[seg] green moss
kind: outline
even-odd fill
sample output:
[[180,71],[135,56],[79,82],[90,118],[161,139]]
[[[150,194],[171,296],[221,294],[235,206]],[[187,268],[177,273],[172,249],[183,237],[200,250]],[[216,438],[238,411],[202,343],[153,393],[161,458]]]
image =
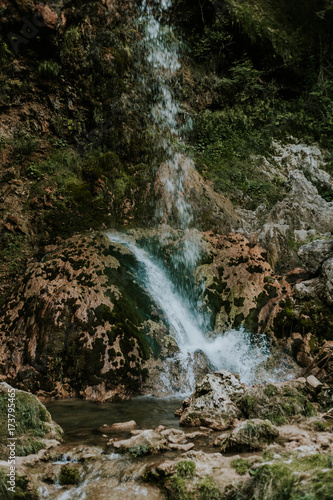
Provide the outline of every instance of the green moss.
[[29,438],[19,438],[16,443],[16,454],[21,457],[30,455],[31,454],[35,454],[39,452],[41,450],[46,448],[46,446],[43,442],[36,440],[31,437],[27,437]]
[[145,455],[149,453],[149,447],[145,445],[138,445],[129,449],[129,452],[131,456],[136,458],[137,457]]
[[246,418],[255,418],[268,419],[275,425],[281,425],[285,423],[292,417],[298,415],[303,415],[307,417],[317,414],[315,408],[306,395],[296,388],[284,387],[281,393],[275,385],[270,384],[262,389],[255,391],[255,395],[247,394],[239,401],[239,406]]
[[314,422],[313,424],[316,431],[321,432],[325,431],[327,429],[327,425],[326,423],[321,421],[316,421],[318,422]]
[[274,395],[278,394],[278,389],[274,386],[272,384],[268,384],[264,389],[264,393],[269,397],[276,396]]
[[197,487],[197,491],[199,494],[199,499],[202,500],[222,500],[223,496],[213,479],[209,476],[207,476],[198,483]]
[[196,466],[194,462],[189,460],[185,460],[178,462],[175,467],[178,476],[183,478],[187,478],[189,479],[193,478],[195,472]]
[[35,488],[31,485],[29,478],[25,475],[17,474],[15,482],[15,494],[8,490],[8,483],[7,485],[8,476],[6,475],[8,471],[5,469],[0,468],[0,496],[1,500],[38,500],[39,495]]
[[80,474],[79,470],[73,467],[67,466],[63,466],[61,469],[59,477],[59,481],[60,485],[77,485],[80,477]]
[[48,79],[53,79],[58,77],[60,73],[61,68],[59,64],[56,61],[52,60],[46,60],[39,63],[38,68],[38,73],[41,78]]
[[186,483],[185,479],[177,476],[174,476],[165,483],[163,491],[165,492],[167,498],[174,500],[189,500],[191,496],[187,494],[187,490]]
[[231,461],[231,465],[236,471],[239,475],[245,475],[250,468],[251,466],[250,461],[242,458],[238,458]]

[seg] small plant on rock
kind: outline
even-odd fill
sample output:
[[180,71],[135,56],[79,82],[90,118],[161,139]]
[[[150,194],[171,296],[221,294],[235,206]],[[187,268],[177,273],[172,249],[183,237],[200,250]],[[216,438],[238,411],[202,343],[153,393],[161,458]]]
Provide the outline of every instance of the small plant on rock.
[[59,480],[60,485],[75,485],[79,482],[80,472],[76,468],[67,466],[63,466],[60,473]]
[[129,454],[130,452],[131,456],[135,458],[141,456],[146,455],[149,451],[149,447],[145,445],[138,445],[129,449]]
[[245,475],[249,469],[251,465],[249,461],[250,460],[248,460],[241,458],[236,458],[238,459],[234,459],[231,463],[231,466],[236,470],[237,474],[241,475]]
[[176,466],[176,470],[179,477],[191,479],[194,475],[196,466],[194,462],[192,461],[185,460],[178,462]]

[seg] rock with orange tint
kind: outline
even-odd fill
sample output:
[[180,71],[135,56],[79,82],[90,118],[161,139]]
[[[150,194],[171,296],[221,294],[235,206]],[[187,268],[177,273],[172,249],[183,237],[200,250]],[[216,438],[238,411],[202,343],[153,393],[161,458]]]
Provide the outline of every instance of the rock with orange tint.
[[239,233],[224,235],[216,235],[208,232],[203,234],[207,242],[211,244],[215,252],[212,263],[202,265],[196,269],[195,277],[197,283],[204,282],[205,286],[202,298],[207,307],[215,317],[215,330],[222,332],[226,329],[243,325],[251,331],[263,331],[271,327],[274,316],[280,309],[280,302],[292,295],[292,287],[285,279],[276,275],[267,260],[266,251],[254,241],[250,242],[246,237]]
[[112,244],[103,234],[93,233],[89,235],[77,235],[63,242],[58,246],[49,246],[41,262],[30,264],[15,290],[8,298],[1,320],[0,329],[1,333],[0,352],[1,380],[15,381],[15,386],[35,392],[43,398],[80,396],[89,399],[101,401],[128,398],[131,393],[139,391],[147,375],[145,363],[150,356],[150,348],[145,335],[150,325],[143,326],[147,315],[160,321],[156,307],[146,293],[133,279],[133,269],[136,265],[135,259],[126,248],[118,244]]

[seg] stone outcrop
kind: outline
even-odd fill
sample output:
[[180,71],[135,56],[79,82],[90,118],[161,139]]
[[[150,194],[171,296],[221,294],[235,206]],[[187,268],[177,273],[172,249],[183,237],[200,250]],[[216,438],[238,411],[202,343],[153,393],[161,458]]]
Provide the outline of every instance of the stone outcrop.
[[203,294],[203,302],[215,319],[214,330],[221,332],[229,328],[236,327],[243,325],[249,330],[255,332],[260,332],[271,329],[274,318],[280,310],[280,302],[292,295],[292,288],[286,279],[276,275],[267,261],[266,251],[254,241],[250,241],[244,236],[238,233],[221,236],[210,233],[204,233],[205,239],[210,243],[214,250],[212,259],[212,263],[202,265],[195,270],[195,277],[198,284],[204,281],[205,287]]
[[323,408],[330,407],[333,403],[333,390],[324,385],[314,377],[294,379],[289,381],[264,385],[256,384],[252,386],[241,384],[238,377],[225,370],[207,375],[197,386],[194,394],[184,400],[180,409],[174,413],[180,417],[180,425],[187,426],[198,426],[202,425],[217,430],[224,430],[232,427],[241,419],[253,419],[268,420],[275,425],[282,425],[294,417],[299,416],[310,417],[316,414],[316,408]]
[[241,413],[233,401],[244,393],[245,389],[245,384],[240,384],[239,377],[225,370],[222,370],[206,376],[201,383],[197,384],[195,393],[190,397],[184,400],[182,407],[176,413],[180,418],[180,425],[187,426],[205,426],[214,430],[224,430],[232,426],[235,420],[241,416]]
[[333,238],[328,239],[316,240],[300,247],[298,254],[301,260],[304,267],[308,271],[312,274],[317,274],[321,270],[323,263],[332,257],[333,253]]
[[48,248],[42,262],[30,265],[22,280],[7,301],[1,320],[1,338],[0,355],[2,380],[15,380],[16,386],[28,389],[46,397],[71,397],[77,395],[90,399],[111,399],[116,396],[122,398],[140,390],[141,382],[148,376],[144,365],[151,353],[146,334],[150,333],[145,322],[150,318],[158,323],[160,319],[158,311],[144,290],[135,281],[130,267],[137,265],[130,252],[117,244],[112,245],[107,237],[97,234],[73,237],[60,245]]
[[322,237],[328,232],[332,231],[333,223],[333,205],[320,194],[333,194],[331,177],[325,170],[324,154],[316,145],[310,146],[301,143],[283,144],[272,142],[273,152],[272,158],[262,158],[262,171],[272,183],[277,178],[291,187],[283,200],[275,204],[269,211],[264,206],[259,206],[255,211],[237,210],[238,214],[243,218],[243,229],[246,235],[256,234],[259,242],[268,252],[267,259],[274,268],[278,266],[288,270],[297,265],[297,248],[300,243],[306,243],[317,237]]

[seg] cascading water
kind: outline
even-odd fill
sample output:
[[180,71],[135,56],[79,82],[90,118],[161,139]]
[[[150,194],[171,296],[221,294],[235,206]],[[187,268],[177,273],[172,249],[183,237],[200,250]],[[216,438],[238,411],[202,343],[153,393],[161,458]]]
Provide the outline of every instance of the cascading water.
[[[172,4],[171,0],[162,0],[153,6],[147,5],[147,1],[143,2],[142,9],[144,14],[142,20],[146,25],[144,42],[147,52],[147,59],[152,68],[157,89],[151,112],[152,123],[155,129],[156,137],[160,139],[167,158],[165,162],[159,167],[155,185],[162,195],[159,200],[156,212],[157,221],[161,224],[171,223],[186,231],[187,245],[196,247],[197,241],[192,238],[188,230],[193,222],[193,214],[192,207],[188,199],[188,181],[190,174],[194,169],[193,163],[187,156],[180,153],[184,132],[191,126],[190,120],[180,120],[181,110],[179,104],[173,94],[170,82],[174,79],[177,71],[181,66],[179,60],[179,44],[175,38],[172,27],[161,23],[162,15]],[[183,259],[187,262],[187,255],[183,254]],[[192,264],[189,259],[188,264]]]
[[[205,323],[199,312],[194,314],[185,298],[178,293],[161,264],[156,262],[148,252],[138,247],[132,238],[112,232],[106,234],[111,241],[125,245],[135,256],[140,266],[137,278],[145,288],[149,294],[163,312],[166,319],[180,349],[179,359],[186,374],[187,390],[193,390],[195,383],[193,371],[193,356],[195,352],[200,351],[204,353],[214,369],[227,369],[240,375],[242,381],[250,384],[261,378],[259,371],[269,357],[269,349],[262,340],[259,346],[253,345],[248,334],[243,330],[232,330],[213,339],[205,337],[201,325]],[[275,372],[270,375],[265,371],[262,375],[265,381],[275,381],[279,374]]]
[[[195,268],[200,256],[200,243],[197,232],[190,230],[194,223],[193,211],[188,195],[189,178],[194,168],[192,161],[178,151],[186,125],[180,123],[180,107],[172,92],[170,82],[180,67],[179,56],[179,45],[175,40],[172,27],[162,24],[163,13],[172,5],[171,0],[160,0],[160,4],[155,2],[153,7],[143,1],[141,21],[145,26],[145,45],[148,52],[147,58],[152,68],[157,85],[155,101],[151,111],[152,122],[156,135],[162,142],[167,160],[159,167],[155,184],[162,195],[158,201],[156,214],[157,222],[162,225],[169,224],[183,231],[183,244],[181,252],[177,251],[172,255],[174,269],[185,269],[188,276]],[[186,379],[185,389],[193,390],[195,382],[193,368],[195,351],[202,351],[214,369],[227,369],[240,374],[241,380],[250,384],[258,377],[258,369],[268,360],[269,352],[262,339],[260,347],[253,345],[248,334],[242,330],[232,330],[215,338],[206,338],[203,332],[207,333],[208,329],[204,315],[199,313],[193,300],[195,294],[184,287],[181,291],[172,282],[162,264],[154,260],[148,252],[138,247],[133,239],[114,233],[108,233],[110,240],[127,246],[135,256],[140,266],[140,270],[137,277],[163,312],[170,329],[174,336],[180,349],[179,360]],[[168,237],[167,229],[161,232],[161,245]],[[264,380],[273,380],[276,378],[265,373]]]

